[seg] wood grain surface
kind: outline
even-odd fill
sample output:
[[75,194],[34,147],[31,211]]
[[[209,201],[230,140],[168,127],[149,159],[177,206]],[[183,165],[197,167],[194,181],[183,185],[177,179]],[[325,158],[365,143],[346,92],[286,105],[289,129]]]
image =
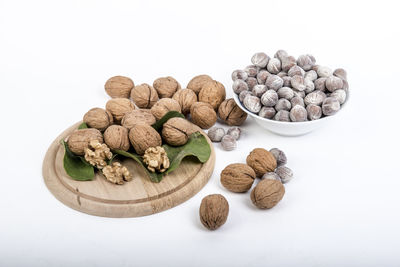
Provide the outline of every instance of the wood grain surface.
[[57,199],[66,205],[76,210],[93,215],[108,217],[136,217],[154,214],[174,207],[194,196],[208,181],[213,172],[215,161],[215,152],[212,143],[205,134],[205,136],[211,147],[212,152],[208,161],[204,164],[200,163],[196,159],[189,157],[184,159],[178,169],[163,178],[160,183],[152,183],[141,166],[133,160],[129,159],[122,161],[133,175],[133,180],[122,185],[116,185],[107,181],[99,174],[91,181],[76,181],[70,178],[66,173],[63,167],[63,163],[64,149],[60,142],[79,126],[80,122],[69,128],[56,138],[47,151],[42,168],[44,180],[48,188]]

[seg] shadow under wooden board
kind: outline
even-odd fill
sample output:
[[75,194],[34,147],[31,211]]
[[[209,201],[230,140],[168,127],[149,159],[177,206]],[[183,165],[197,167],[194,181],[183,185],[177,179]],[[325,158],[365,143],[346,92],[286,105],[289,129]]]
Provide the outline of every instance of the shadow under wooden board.
[[77,181],[70,178],[66,173],[63,167],[64,148],[59,141],[64,139],[81,124],[77,123],[66,130],[52,143],[47,152],[43,164],[43,174],[44,180],[48,188],[57,199],[66,205],[76,210],[93,215],[108,217],[136,217],[154,214],[169,209],[178,205],[190,198],[200,191],[203,186],[207,183],[213,171],[215,162],[215,152],[212,143],[205,134],[206,138],[211,148],[211,155],[208,161],[203,164],[193,158],[189,157],[184,159],[178,169],[165,176],[160,183],[155,183],[151,182],[142,167],[132,159],[127,159],[122,162],[134,176],[133,180],[122,185],[116,185],[107,181],[99,174],[91,181]]

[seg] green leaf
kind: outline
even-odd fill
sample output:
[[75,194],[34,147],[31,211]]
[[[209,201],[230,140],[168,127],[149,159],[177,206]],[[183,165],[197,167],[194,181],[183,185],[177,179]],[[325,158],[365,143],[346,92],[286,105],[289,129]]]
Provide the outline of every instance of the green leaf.
[[201,163],[205,163],[209,158],[211,154],[211,149],[209,144],[204,136],[199,132],[194,132],[190,137],[188,141],[185,145],[179,147],[175,147],[165,144],[163,147],[167,153],[168,157],[170,161],[170,166],[164,174],[168,174],[178,168],[181,162],[185,157],[190,156],[195,156]]
[[83,122],[83,123],[79,125],[78,129],[85,129],[89,128],[87,124]]
[[169,120],[170,119],[176,117],[185,118],[185,117],[182,113],[175,111],[169,111],[167,114],[162,117],[162,118],[152,125],[153,128],[157,131],[158,131],[162,130],[163,124]]
[[94,180],[93,179],[95,175],[94,171],[94,167],[85,161],[83,157],[76,156],[76,155],[71,152],[66,142],[62,141],[63,146],[64,144],[65,152],[63,162],[64,168],[66,172],[69,176],[75,180],[84,181]]
[[151,181],[157,183],[161,181],[163,177],[163,174],[161,173],[155,173],[151,172],[148,170],[143,162],[142,157],[134,153],[127,152],[122,150],[113,150],[114,153],[130,158],[134,160],[140,164],[145,170]]

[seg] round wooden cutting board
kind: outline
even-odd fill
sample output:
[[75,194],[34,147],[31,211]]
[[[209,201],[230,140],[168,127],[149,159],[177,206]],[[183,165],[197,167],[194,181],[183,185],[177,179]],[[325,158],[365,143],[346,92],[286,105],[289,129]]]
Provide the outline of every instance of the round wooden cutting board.
[[178,169],[165,176],[160,183],[152,183],[141,166],[133,160],[127,159],[122,162],[129,170],[133,175],[133,180],[122,185],[116,185],[107,181],[99,174],[91,181],[77,181],[70,178],[66,173],[63,167],[64,148],[59,141],[64,139],[81,124],[77,123],[62,133],[51,145],[46,154],[43,165],[43,174],[46,185],[53,195],[64,204],[76,210],[93,215],[108,217],[136,217],[154,214],[171,208],[187,200],[196,194],[208,181],[213,171],[215,162],[215,152],[212,143],[205,134],[211,148],[211,155],[208,161],[203,164],[196,159],[189,157],[184,159]]

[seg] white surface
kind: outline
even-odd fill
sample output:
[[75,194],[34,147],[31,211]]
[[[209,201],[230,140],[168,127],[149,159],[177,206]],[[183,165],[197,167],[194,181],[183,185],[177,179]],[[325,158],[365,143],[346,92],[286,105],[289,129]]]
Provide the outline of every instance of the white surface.
[[[0,214],[0,266],[400,266],[399,172],[398,167],[399,135],[398,131],[400,87],[398,8],[395,1],[328,1],[226,1],[172,1],[10,1],[0,0],[0,74],[2,123],[0,137],[1,159]],[[306,136],[287,138],[267,133],[249,119],[243,127],[244,133],[235,152],[222,152],[217,144],[217,164],[211,180],[201,192],[189,201],[171,210],[145,218],[111,219],[91,216],[74,211],[57,201],[45,187],[41,174],[42,159],[49,145],[58,134],[81,118],[86,111],[95,106],[103,107],[107,99],[102,84],[113,74],[129,75],[136,83],[151,82],[159,76],[173,75],[185,86],[193,75],[205,73],[224,83],[230,93],[230,71],[248,65],[253,52],[262,51],[272,54],[281,47],[296,56],[311,52],[320,64],[347,69],[349,75],[351,102],[346,108],[345,116]],[[279,205],[268,211],[256,210],[250,202],[248,194],[229,193],[220,185],[219,174],[226,164],[243,161],[252,148],[260,146],[267,148],[278,147],[285,150],[296,178],[286,186],[286,195]],[[228,221],[219,231],[207,232],[198,221],[198,209],[201,199],[209,193],[222,193],[228,200],[231,208]]]

